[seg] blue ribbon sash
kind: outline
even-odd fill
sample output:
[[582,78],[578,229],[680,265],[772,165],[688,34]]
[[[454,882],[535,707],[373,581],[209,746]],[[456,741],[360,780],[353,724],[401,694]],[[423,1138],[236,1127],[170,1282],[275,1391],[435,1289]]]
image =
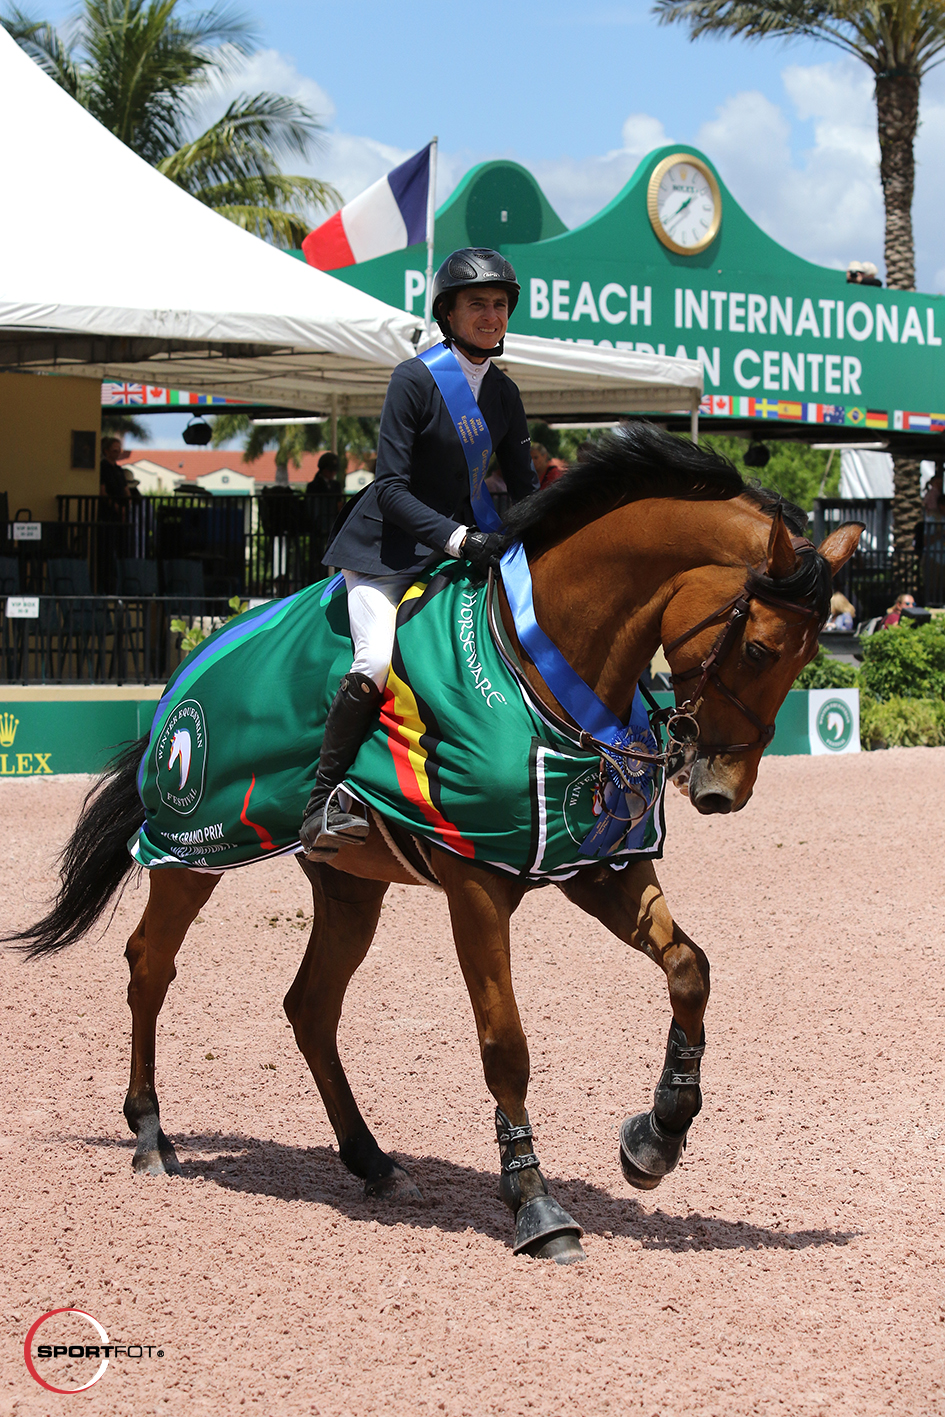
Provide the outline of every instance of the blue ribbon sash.
[[461,441],[469,472],[470,498],[477,526],[482,531],[502,531],[502,524],[485,483],[485,478],[492,452],[491,435],[453,350],[443,343],[417,356],[431,372]]
[[[646,707],[639,689],[635,691],[628,724],[624,725],[583,680],[540,627],[534,609],[531,577],[523,545],[517,541],[503,556],[501,566],[502,578],[519,641],[532,659],[549,689],[575,722],[595,738],[616,748],[634,745],[644,752],[655,753],[659,747],[649,725]],[[651,789],[656,768],[625,758],[623,773],[634,781],[635,791],[629,793],[610,768],[601,798],[600,817],[580,847],[580,855],[592,857],[606,856],[623,844],[630,848],[641,845],[649,810],[641,810],[641,803],[656,799]]]

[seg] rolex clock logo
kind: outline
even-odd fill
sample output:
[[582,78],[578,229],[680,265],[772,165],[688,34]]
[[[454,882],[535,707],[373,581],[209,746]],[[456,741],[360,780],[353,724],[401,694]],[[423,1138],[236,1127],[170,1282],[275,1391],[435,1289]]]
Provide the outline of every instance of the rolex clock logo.
[[816,732],[822,744],[831,752],[842,752],[850,743],[854,726],[853,716],[847,704],[840,698],[829,698],[820,706],[815,721]]
[[162,802],[175,813],[184,816],[191,814],[200,803],[204,792],[207,751],[207,733],[202,706],[196,700],[184,700],[172,710],[157,741],[155,749],[156,783]]
[[0,714],[0,744],[4,747],[11,747],[15,740],[16,731],[20,721],[11,713],[7,712]]

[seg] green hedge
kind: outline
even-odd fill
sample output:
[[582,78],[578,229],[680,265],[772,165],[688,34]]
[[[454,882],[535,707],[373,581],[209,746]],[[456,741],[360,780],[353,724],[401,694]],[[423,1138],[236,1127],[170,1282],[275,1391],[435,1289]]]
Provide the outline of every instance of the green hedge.
[[860,669],[829,654],[821,645],[816,656],[799,675],[794,688],[805,690],[859,687],[860,691],[860,726],[861,748],[867,750],[898,746],[945,746],[945,617],[938,617],[923,627],[893,627],[861,641],[863,659]]
[[861,746],[865,751],[898,746],[945,746],[945,702],[941,699],[892,697],[884,701],[879,701],[866,692],[860,691],[860,728]]

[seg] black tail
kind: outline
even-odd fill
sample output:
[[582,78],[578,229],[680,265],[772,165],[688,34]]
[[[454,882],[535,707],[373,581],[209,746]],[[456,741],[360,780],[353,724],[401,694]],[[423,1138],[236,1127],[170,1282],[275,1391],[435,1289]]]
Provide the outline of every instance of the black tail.
[[32,927],[4,937],[4,943],[19,942],[28,959],[54,953],[76,942],[95,924],[134,865],[126,844],[142,823],[144,813],[136,785],[137,770],[148,743],[147,736],[122,748],[90,790],[74,832],[60,855],[60,887],[54,904],[47,915]]

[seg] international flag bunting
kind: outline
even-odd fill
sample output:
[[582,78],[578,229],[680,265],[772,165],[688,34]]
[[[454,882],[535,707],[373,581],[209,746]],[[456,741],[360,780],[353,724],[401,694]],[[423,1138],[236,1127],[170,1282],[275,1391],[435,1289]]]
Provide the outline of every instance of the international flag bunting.
[[123,405],[140,405],[145,403],[145,388],[139,383],[125,383],[110,382],[102,384],[102,406]]
[[732,396],[712,395],[705,395],[700,404],[700,413],[709,416],[732,416]]
[[111,381],[105,381],[101,387],[101,402],[103,407],[202,406],[221,406],[229,404],[242,404],[244,400],[225,396],[167,389],[161,387]]
[[820,406],[822,415],[822,422],[826,424],[839,425],[843,425],[845,421],[845,415],[846,411],[843,406],[827,405]]
[[778,405],[778,416],[783,419],[794,420],[800,420],[802,417],[802,405],[796,402],[780,401]]
[[430,174],[431,144],[388,173],[348,203],[303,240],[302,249],[307,263],[326,272],[372,259],[423,241],[426,235],[426,217]]
[[846,410],[846,424],[853,426],[860,426],[865,424],[866,420],[866,409],[859,407],[851,407]]
[[868,428],[886,429],[889,425],[889,420],[888,413],[885,411],[867,409],[865,422]]
[[765,399],[754,399],[754,406],[755,416],[767,419],[777,419],[779,415],[779,407],[778,402]]
[[819,423],[823,421],[822,417],[821,408],[819,404],[804,403],[803,408],[803,417],[805,422],[814,423]]

